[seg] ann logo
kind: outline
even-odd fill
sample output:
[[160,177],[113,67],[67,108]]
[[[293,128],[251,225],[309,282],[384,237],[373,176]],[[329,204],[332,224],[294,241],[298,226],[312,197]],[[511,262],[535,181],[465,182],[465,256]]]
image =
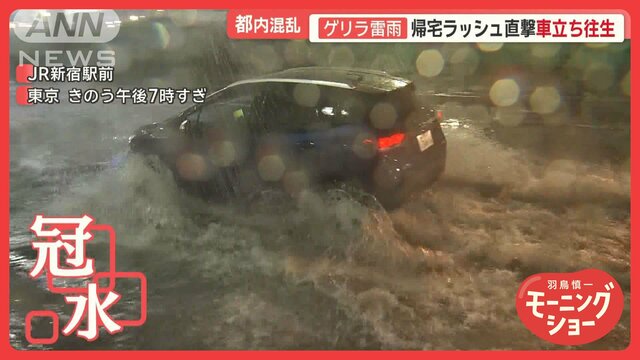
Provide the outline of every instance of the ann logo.
[[11,20],[14,33],[22,41],[33,43],[103,43],[112,40],[119,32],[121,21],[114,10],[17,10],[13,15]]
[[77,12],[70,14],[63,12],[59,12],[51,13],[44,11],[38,13],[27,32],[26,37],[31,37],[35,34],[42,34],[47,37],[56,37],[60,36],[60,30],[64,31],[67,37],[84,36],[86,30],[89,30],[93,36],[100,36],[102,29],[104,18],[104,12],[90,13],[92,12]]

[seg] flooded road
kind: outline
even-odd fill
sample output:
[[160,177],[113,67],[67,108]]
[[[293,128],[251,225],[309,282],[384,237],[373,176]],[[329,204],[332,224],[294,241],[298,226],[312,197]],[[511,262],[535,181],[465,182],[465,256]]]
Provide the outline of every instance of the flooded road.
[[[90,213],[98,222],[113,225],[118,235],[118,271],[142,271],[148,279],[148,319],[144,325],[113,336],[104,333],[94,344],[63,335],[53,349],[537,349],[558,348],[537,338],[520,323],[515,310],[515,293],[521,281],[531,274],[598,268],[609,272],[623,287],[626,305],[620,323],[605,338],[581,348],[622,349],[629,344],[630,250],[629,150],[601,149],[600,156],[579,156],[595,148],[593,138],[629,143],[628,132],[579,130],[590,136],[576,136],[574,127],[558,127],[553,132],[561,139],[565,133],[584,140],[565,152],[535,151],[547,145],[518,146],[519,127],[487,131],[485,124],[469,119],[446,118],[443,124],[449,144],[445,176],[433,187],[418,194],[400,208],[388,213],[372,198],[351,187],[306,193],[294,202],[277,193],[269,193],[249,204],[207,204],[180,191],[167,171],[159,174],[135,156],[118,168],[91,165],[104,164],[126,148],[126,139],[133,129],[161,115],[176,112],[176,107],[83,105],[74,107],[11,107],[11,226],[10,251],[11,297],[11,345],[21,349],[33,347],[24,339],[24,317],[30,310],[47,309],[59,312],[63,324],[73,309],[58,295],[48,293],[45,282],[30,280],[27,274],[36,259],[28,229],[36,213],[55,215]],[[111,312],[117,318],[133,318],[138,312],[137,284],[125,283],[117,288],[129,302],[118,304]],[[90,251],[100,264],[107,261],[107,242],[98,238]],[[46,334],[49,324],[34,324],[34,334]],[[525,131],[527,137],[535,136],[536,128]],[[616,162],[608,151],[618,151]]]

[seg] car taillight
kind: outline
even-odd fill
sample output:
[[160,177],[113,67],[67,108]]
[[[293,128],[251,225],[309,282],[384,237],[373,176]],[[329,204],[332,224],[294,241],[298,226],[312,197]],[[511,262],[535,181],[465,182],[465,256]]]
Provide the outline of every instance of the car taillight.
[[386,137],[379,137],[378,140],[378,149],[381,150],[385,150],[396,146],[401,144],[404,140],[405,136],[405,134],[401,133],[397,133]]

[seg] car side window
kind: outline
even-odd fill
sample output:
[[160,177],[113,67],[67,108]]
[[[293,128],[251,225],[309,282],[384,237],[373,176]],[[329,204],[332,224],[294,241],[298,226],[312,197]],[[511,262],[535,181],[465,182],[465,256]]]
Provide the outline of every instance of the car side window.
[[200,111],[198,122],[202,129],[222,126],[233,118],[233,114],[235,110],[236,104],[234,104],[233,99],[226,98],[218,100],[217,102],[205,105]]
[[267,90],[262,94],[263,98],[261,105],[260,112],[265,118],[265,125],[272,131],[297,132],[306,132],[326,129],[342,125],[363,123],[366,117],[366,111],[370,101],[367,97],[342,89],[338,89],[306,83],[283,83],[279,84],[270,84]]
[[200,129],[199,134],[193,134],[197,137],[205,134],[203,130],[215,128],[223,128],[236,120],[241,120],[247,111],[251,100],[246,96],[241,96],[235,92],[227,91],[209,103],[203,105],[196,111],[189,115],[186,119],[193,123],[192,127]]
[[267,86],[258,97],[258,111],[263,118],[264,126],[268,131],[303,132],[310,130],[317,122],[318,117],[314,107],[304,103],[304,100],[300,101],[299,96],[296,97],[294,93],[296,84],[284,83],[272,83]]

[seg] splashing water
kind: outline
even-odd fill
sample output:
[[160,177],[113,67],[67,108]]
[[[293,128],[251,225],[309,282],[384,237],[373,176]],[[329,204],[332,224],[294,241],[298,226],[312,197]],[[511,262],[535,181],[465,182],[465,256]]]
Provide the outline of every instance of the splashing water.
[[[306,191],[293,200],[283,193],[269,192],[249,202],[213,204],[194,198],[176,187],[168,171],[159,166],[149,167],[143,159],[132,156],[124,166],[75,183],[64,196],[56,197],[46,210],[50,213],[90,212],[99,222],[113,225],[118,235],[118,266],[122,269],[134,268],[146,273],[149,283],[149,312],[147,324],[94,345],[64,339],[57,348],[98,347],[170,349],[318,348],[365,349],[511,349],[556,348],[531,335],[516,317],[514,297],[520,281],[536,272],[572,271],[595,266],[611,273],[629,294],[629,173],[615,168],[569,160],[537,162],[525,153],[499,145],[469,128],[448,131],[450,153],[445,176],[435,187],[418,194],[402,207],[388,214],[372,197],[350,188]],[[609,336],[589,346],[596,348],[624,348],[629,340],[629,311]],[[13,237],[12,254],[26,253],[25,243]],[[12,284],[12,298],[20,298],[23,288]],[[133,305],[121,310],[123,316],[137,308]],[[43,303],[60,302],[43,295]],[[69,311],[58,305],[60,313]]]

